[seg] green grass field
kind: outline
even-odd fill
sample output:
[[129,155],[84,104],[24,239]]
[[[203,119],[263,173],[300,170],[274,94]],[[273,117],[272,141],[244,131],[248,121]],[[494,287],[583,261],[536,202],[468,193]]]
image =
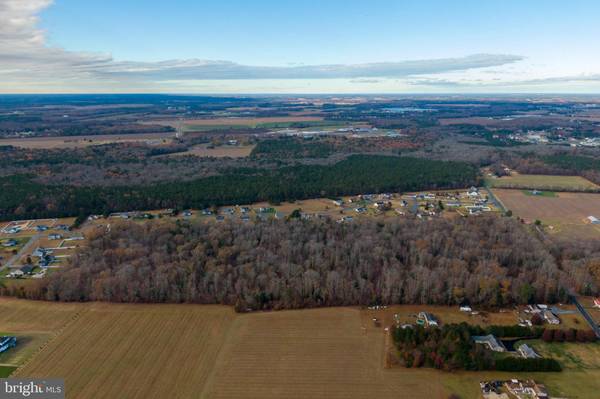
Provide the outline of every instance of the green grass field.
[[17,367],[11,366],[0,366],[0,378],[5,378],[9,377],[12,373]]
[[542,175],[532,175],[514,174],[514,175],[493,179],[486,179],[486,183],[491,187],[496,188],[533,189],[552,191],[596,191],[600,190],[600,186],[580,176],[564,176]]
[[581,399],[597,397],[597,393],[600,389],[600,343],[587,344],[571,343],[546,343],[540,340],[531,340],[526,343],[535,349],[540,355],[557,359],[563,368],[563,372],[539,373],[475,372],[441,373],[441,381],[448,391],[452,392],[463,398],[475,398],[480,397],[478,382],[484,380],[498,379],[505,380],[512,378],[527,379],[531,378],[546,385],[552,396],[567,397],[571,399]]

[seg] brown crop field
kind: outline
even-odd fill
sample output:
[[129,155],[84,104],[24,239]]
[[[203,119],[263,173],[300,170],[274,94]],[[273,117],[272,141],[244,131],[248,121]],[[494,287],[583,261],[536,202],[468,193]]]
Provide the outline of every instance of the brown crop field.
[[600,194],[588,193],[579,193],[559,192],[555,197],[527,195],[522,190],[495,189],[493,191],[499,200],[516,215],[524,219],[528,222],[539,220],[547,225],[552,226],[551,230],[557,233],[568,234],[574,234],[580,237],[600,237],[600,226],[590,224],[586,217],[591,216],[600,217]]
[[198,397],[213,371],[215,360],[223,344],[227,339],[230,325],[235,316],[233,309],[217,306],[158,305],[115,305],[93,304],[87,306],[86,311],[27,365],[16,372],[16,376],[65,376],[69,398],[87,398],[118,397],[137,398]]
[[[453,307],[396,306],[381,310],[362,310],[355,307],[235,314],[230,307],[206,305],[63,304],[12,300],[0,300],[0,331],[40,331],[48,333],[48,341],[40,352],[36,350],[40,342],[34,343],[37,354],[12,375],[23,377],[60,377],[66,380],[67,398],[162,398],[166,397],[233,398],[384,398],[445,399],[453,392],[466,399],[479,397],[479,381],[488,378],[533,378],[547,384],[553,393],[574,398],[582,398],[600,388],[598,369],[568,369],[561,373],[450,373],[427,369],[408,369],[385,366],[385,353],[390,347],[390,339],[384,328],[396,312],[409,320],[414,313],[427,308],[445,322],[476,321]],[[487,323],[512,324],[516,318],[513,312],[489,314]],[[375,327],[372,316],[385,321],[382,327]]]

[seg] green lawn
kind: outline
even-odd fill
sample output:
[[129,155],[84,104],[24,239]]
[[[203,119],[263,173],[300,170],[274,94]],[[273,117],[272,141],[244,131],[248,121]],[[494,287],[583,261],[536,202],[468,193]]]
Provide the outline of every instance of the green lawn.
[[6,378],[10,376],[14,370],[16,370],[17,367],[11,366],[0,366],[0,378]]
[[449,392],[458,394],[460,398],[480,398],[479,381],[495,379],[505,380],[513,378],[526,379],[533,379],[546,385],[551,395],[573,399],[583,399],[599,397],[596,393],[600,392],[600,343],[546,343],[540,340],[528,340],[527,344],[542,356],[556,358],[563,367],[563,372],[535,373],[524,372],[520,373],[496,372],[464,372],[450,373],[438,372],[436,376],[432,375],[432,379],[437,378]]
[[491,179],[486,179],[486,183],[491,187],[498,188],[536,189],[540,190],[557,191],[591,191],[600,190],[600,186],[580,176],[566,176],[544,175],[536,175],[514,174],[514,175]]

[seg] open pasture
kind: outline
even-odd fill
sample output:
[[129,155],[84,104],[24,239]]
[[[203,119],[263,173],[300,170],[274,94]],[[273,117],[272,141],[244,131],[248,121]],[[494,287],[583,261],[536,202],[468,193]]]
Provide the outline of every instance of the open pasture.
[[566,176],[544,175],[529,175],[513,173],[512,175],[488,180],[489,185],[494,188],[509,188],[532,189],[554,191],[552,190],[563,191],[587,191],[600,190],[600,186],[580,176]]
[[589,223],[586,217],[591,216],[600,217],[600,194],[590,193],[576,193],[564,192],[556,193],[556,197],[526,195],[520,190],[494,189],[493,191],[502,203],[517,216],[521,217],[528,222],[539,220],[548,225],[552,226],[552,231],[567,234],[575,234],[579,237],[588,237],[595,238],[600,237],[600,226]]

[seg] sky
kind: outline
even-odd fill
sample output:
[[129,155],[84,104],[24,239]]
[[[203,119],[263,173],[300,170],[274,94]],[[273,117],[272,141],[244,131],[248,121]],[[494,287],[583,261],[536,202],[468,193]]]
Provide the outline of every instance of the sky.
[[445,0],[302,0],[231,0],[209,1],[177,0],[163,1],[129,0],[0,0],[0,93],[82,93],[145,92],[223,94],[280,93],[587,93],[600,94],[600,1],[594,0]]

